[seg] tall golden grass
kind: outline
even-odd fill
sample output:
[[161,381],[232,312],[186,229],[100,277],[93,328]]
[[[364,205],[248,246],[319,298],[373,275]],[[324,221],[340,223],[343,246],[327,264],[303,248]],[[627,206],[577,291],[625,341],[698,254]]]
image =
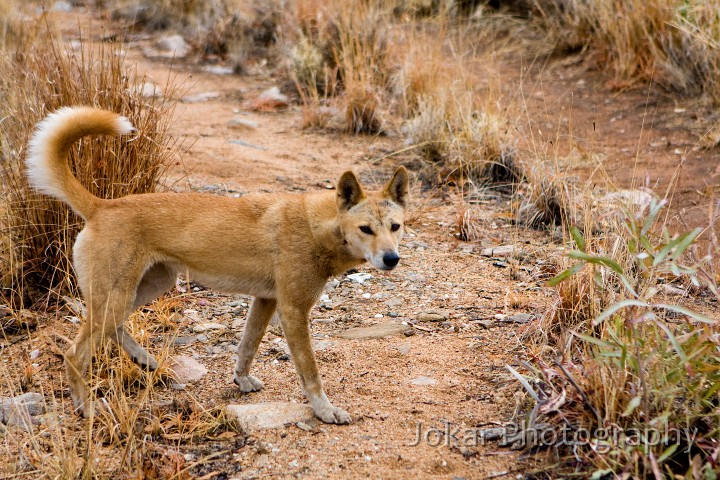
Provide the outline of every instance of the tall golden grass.
[[35,125],[47,114],[63,106],[74,105],[91,105],[115,111],[128,117],[137,129],[137,135],[131,139],[105,138],[85,138],[72,152],[69,159],[73,172],[91,192],[100,197],[109,198],[154,191],[172,156],[173,139],[168,134],[170,114],[174,104],[166,98],[144,97],[140,86],[143,80],[125,67],[119,44],[105,44],[73,51],[60,46],[48,27],[25,41],[22,48],[3,50],[1,59],[3,74],[0,78],[2,127],[0,131],[0,167],[2,210],[0,232],[7,254],[0,258],[3,291],[10,302],[19,307],[38,300],[48,293],[61,294],[75,289],[70,261],[73,240],[81,226],[79,220],[65,205],[31,191],[24,173],[24,161],[27,143]]
[[720,12],[714,0],[628,0],[601,0],[588,2],[580,0],[534,0],[535,15],[550,34],[552,42],[560,49],[583,50],[595,56],[597,61],[615,80],[619,88],[635,81],[653,81],[669,90],[689,94],[705,93],[720,103]]

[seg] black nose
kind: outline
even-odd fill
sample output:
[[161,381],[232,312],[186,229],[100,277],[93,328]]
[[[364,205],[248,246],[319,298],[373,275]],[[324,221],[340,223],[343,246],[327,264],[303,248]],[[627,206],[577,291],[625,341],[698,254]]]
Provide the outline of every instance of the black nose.
[[391,268],[395,267],[398,263],[400,259],[399,255],[397,253],[393,252],[388,252],[384,254],[383,259],[384,264],[388,267]]

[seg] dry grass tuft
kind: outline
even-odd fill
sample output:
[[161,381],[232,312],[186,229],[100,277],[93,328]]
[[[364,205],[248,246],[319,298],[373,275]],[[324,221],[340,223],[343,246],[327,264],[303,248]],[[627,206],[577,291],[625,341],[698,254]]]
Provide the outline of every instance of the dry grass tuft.
[[[528,428],[535,434],[526,445],[552,447],[559,456],[558,473],[595,472],[597,478],[626,475],[637,478],[663,478],[664,474],[706,478],[714,470],[716,449],[706,447],[714,442],[720,427],[716,413],[720,372],[718,321],[661,297],[661,286],[670,280],[704,286],[717,297],[717,281],[709,274],[719,251],[696,262],[684,255],[703,229],[672,236],[660,223],[661,212],[666,202],[653,197],[649,204],[627,207],[619,229],[606,233],[604,237],[584,236],[578,227],[569,228],[576,250],[566,253],[571,265],[549,283],[559,286],[559,302],[550,321],[545,323],[548,335],[540,345],[545,349],[527,367],[529,373],[525,378],[513,371],[535,402],[532,411],[526,419]],[[592,217],[588,214],[584,230],[592,231]],[[543,444],[542,438],[571,441]]]
[[115,138],[93,138],[83,140],[70,156],[70,165],[76,176],[98,197],[108,198],[153,191],[168,164],[171,154],[172,139],[168,135],[170,112],[174,104],[164,99],[142,97],[139,86],[143,79],[132,79],[132,73],[124,68],[119,44],[102,44],[98,50],[66,51],[55,42],[50,32],[46,31],[36,39],[32,48],[5,52],[0,60],[4,74],[0,80],[0,89],[3,93],[0,114],[3,119],[0,140],[2,147],[0,169],[3,216],[0,222],[0,235],[10,254],[0,260],[0,272],[5,295],[16,306],[32,303],[48,292],[58,294],[75,291],[69,251],[80,226],[79,220],[65,205],[33,192],[29,187],[24,172],[24,162],[27,142],[37,122],[54,110],[67,105],[94,105],[126,115],[137,129],[137,135],[131,140]]
[[610,69],[615,79],[615,85],[621,87],[637,80],[656,82],[668,90],[692,94],[703,92],[720,102],[720,44],[717,39],[720,28],[720,16],[716,2],[709,0],[695,0],[688,2],[672,0],[633,1],[605,0],[589,2],[578,0],[534,0],[534,13],[551,37],[551,41],[563,50],[583,50],[593,53],[598,64]]

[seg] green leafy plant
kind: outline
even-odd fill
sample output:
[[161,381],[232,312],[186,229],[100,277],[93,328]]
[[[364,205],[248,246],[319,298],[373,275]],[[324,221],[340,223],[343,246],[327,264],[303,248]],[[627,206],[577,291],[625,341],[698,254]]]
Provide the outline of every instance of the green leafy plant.
[[[593,474],[593,478],[666,478],[684,474],[686,478],[713,478],[720,453],[716,440],[720,432],[719,397],[720,385],[720,332],[718,321],[687,307],[663,300],[663,285],[673,282],[688,282],[700,288],[711,277],[698,274],[711,259],[709,255],[688,265],[685,254],[701,233],[701,228],[674,237],[657,222],[667,201],[654,198],[649,204],[635,212],[626,211],[620,238],[625,246],[621,259],[596,254],[578,227],[570,227],[570,233],[577,248],[566,255],[577,262],[548,282],[552,287],[568,281],[585,269],[592,269],[591,277],[597,288],[615,290],[616,300],[580,330],[579,326],[571,330],[572,342],[558,359],[537,358],[525,365],[531,374],[523,376],[515,370],[511,371],[535,402],[525,424],[532,431],[550,428],[554,433],[563,432],[551,442],[566,468]],[[549,445],[536,436],[530,446]],[[710,285],[708,291],[716,291],[716,285]]]

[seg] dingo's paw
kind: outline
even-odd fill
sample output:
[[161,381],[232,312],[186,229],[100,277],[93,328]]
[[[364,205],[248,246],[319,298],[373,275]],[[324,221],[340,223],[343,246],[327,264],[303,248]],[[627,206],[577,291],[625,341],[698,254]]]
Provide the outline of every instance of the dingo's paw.
[[351,416],[344,410],[339,408],[332,405],[325,406],[315,409],[316,416],[326,423],[333,424],[347,424],[351,423]]
[[245,393],[260,391],[264,386],[262,381],[253,376],[248,375],[242,376],[236,374],[234,378],[234,383],[239,386],[240,390]]

